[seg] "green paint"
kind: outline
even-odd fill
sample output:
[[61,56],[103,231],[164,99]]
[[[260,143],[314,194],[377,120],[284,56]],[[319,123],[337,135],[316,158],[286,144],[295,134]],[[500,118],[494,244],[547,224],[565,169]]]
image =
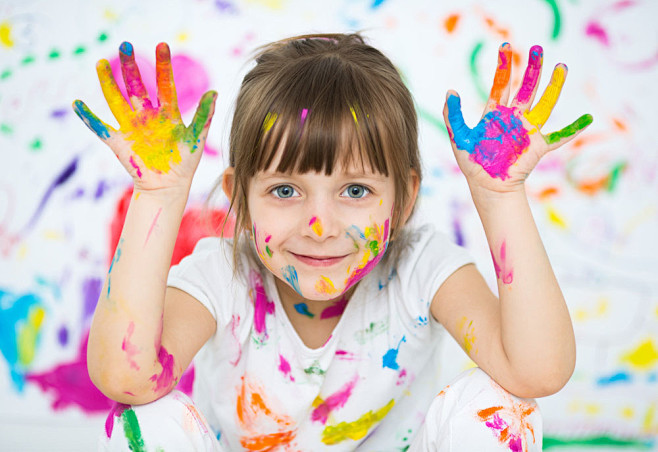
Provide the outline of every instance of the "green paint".
[[321,369],[318,365],[313,365],[303,370],[308,375],[316,375],[323,376],[325,375],[325,371]]
[[60,57],[61,55],[60,51],[56,49],[52,49],[48,56],[51,59],[56,59]]
[[550,7],[554,16],[553,27],[551,38],[554,40],[556,40],[560,33],[561,29],[561,19],[560,12],[558,8],[556,0],[544,0]]
[[471,75],[478,94],[483,102],[487,102],[489,94],[481,82],[477,66],[478,57],[484,45],[484,42],[480,41],[475,46],[470,56],[470,62],[469,66]]
[[79,46],[75,48],[73,52],[74,56],[76,55],[80,55],[86,52],[86,48],[83,46]]
[[611,172],[609,177],[607,186],[606,188],[608,192],[614,191],[618,184],[619,178],[621,174],[626,168],[626,162],[623,162],[616,165]]
[[593,447],[591,448],[603,446],[622,448],[639,448],[643,450],[651,450],[655,444],[653,441],[634,439],[621,439],[605,435],[600,436],[577,438],[566,438],[550,437],[544,436],[543,441],[543,449],[566,447]]
[[27,65],[32,63],[35,61],[35,57],[32,55],[28,55],[22,59],[21,64],[23,65]]
[[42,149],[43,145],[43,144],[40,138],[38,137],[31,142],[29,146],[32,151],[38,151]]
[[137,418],[134,411],[130,407],[123,412],[121,416],[123,424],[124,433],[128,442],[129,447],[132,452],[145,452],[146,450]]
[[0,123],[0,133],[2,133],[8,135],[12,134],[13,132],[13,128],[9,125],[5,123]]
[[440,119],[421,107],[418,107],[417,109],[420,119],[424,120],[441,132],[446,136],[448,136],[448,132],[443,119]]
[[563,138],[569,137],[573,135],[586,127],[593,122],[593,116],[589,114],[585,114],[576,120],[576,121],[560,130],[552,133],[544,137],[547,144],[553,144],[559,141]]
[[272,257],[273,253],[269,247],[269,246],[266,245],[266,251],[269,257]]
[[3,80],[11,76],[12,74],[11,70],[9,69],[5,69],[0,75],[0,80]]
[[97,38],[99,42],[103,42],[107,40],[108,39],[108,35],[104,32],[102,32]]

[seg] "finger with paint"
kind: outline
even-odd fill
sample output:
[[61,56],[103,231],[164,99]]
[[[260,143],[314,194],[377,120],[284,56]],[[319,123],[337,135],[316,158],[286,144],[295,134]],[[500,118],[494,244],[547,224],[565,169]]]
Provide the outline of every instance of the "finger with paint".
[[166,43],[160,43],[156,48],[156,80],[158,91],[158,99],[160,108],[164,110],[165,114],[170,117],[181,117],[178,108],[176,91],[174,83],[173,70],[172,71],[170,49]]
[[523,113],[529,123],[540,129],[548,119],[558,99],[565,81],[567,72],[567,67],[561,63],[554,68],[551,79],[549,83],[537,104],[531,110]]
[[543,50],[541,46],[535,45],[530,50],[528,64],[519,90],[512,103],[512,107],[515,107],[522,111],[528,108],[533,102],[541,76],[542,65],[543,61]]
[[133,46],[128,42],[124,42],[120,45],[119,54],[122,74],[127,93],[131,104],[134,110],[150,109],[153,108],[146,89],[144,85],[137,65],[135,59]]
[[511,69],[512,59],[512,51],[509,43],[503,43],[499,49],[498,62],[491,91],[485,112],[485,113],[493,109],[500,104],[507,104],[509,98]]
[[110,138],[111,133],[116,133],[116,129],[101,120],[80,100],[75,100],[72,105],[72,107],[77,116],[84,122],[86,126],[102,140],[105,141]]

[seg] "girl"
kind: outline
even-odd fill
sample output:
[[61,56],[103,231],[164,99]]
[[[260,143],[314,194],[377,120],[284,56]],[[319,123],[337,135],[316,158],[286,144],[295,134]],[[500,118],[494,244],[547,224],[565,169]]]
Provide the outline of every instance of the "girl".
[[[542,64],[542,48],[533,46],[520,90],[509,105],[511,45],[501,45],[493,87],[482,120],[473,130],[464,124],[457,93],[449,91],[444,112],[456,159],[467,180],[486,233],[496,271],[500,301],[492,293],[467,254],[430,226],[405,227],[414,207],[421,179],[416,116],[412,99],[391,62],[357,35],[300,36],[265,46],[244,79],[237,100],[230,138],[230,164],[220,180],[237,218],[233,241],[207,237],[178,267],[168,268],[181,217],[213,114],[216,92],[205,93],[190,126],[184,126],[178,113],[168,46],[161,44],[156,48],[158,101],[151,102],[139,75],[130,43],[120,45],[120,60],[130,102],[122,97],[105,59],[96,65],[102,90],[120,129],[100,121],[80,100],[73,103],[77,115],[113,150],[134,181],[134,194],[92,323],[88,350],[89,372],[96,385],[119,404],[109,416],[100,448],[116,450],[365,450],[541,450],[541,419],[533,399],[555,393],[569,380],[575,361],[574,337],[568,311],[536,229],[524,190],[524,180],[544,154],[573,138],[592,121],[588,114],[561,131],[545,135],[540,131],[555,104],[566,75],[566,66],[557,64],[547,89],[532,109]],[[437,346],[447,329],[480,368],[468,371],[439,393]],[[195,356],[195,404],[173,388]]]

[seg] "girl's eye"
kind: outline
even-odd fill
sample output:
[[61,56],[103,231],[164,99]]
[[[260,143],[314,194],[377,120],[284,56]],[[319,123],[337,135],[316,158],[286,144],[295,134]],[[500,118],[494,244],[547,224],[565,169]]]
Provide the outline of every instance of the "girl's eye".
[[272,192],[276,197],[281,198],[290,198],[297,195],[296,191],[292,186],[288,185],[282,185],[273,189]]
[[343,195],[356,199],[365,197],[369,193],[370,193],[369,189],[361,185],[349,185],[343,193]]

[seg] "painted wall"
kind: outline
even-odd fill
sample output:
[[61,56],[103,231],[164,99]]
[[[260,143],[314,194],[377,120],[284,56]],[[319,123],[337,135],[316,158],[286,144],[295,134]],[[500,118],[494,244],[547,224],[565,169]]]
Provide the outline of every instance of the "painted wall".
[[[492,287],[495,277],[484,236],[463,179],[456,166],[440,116],[446,90],[453,87],[461,94],[466,120],[472,125],[479,119],[494,72],[499,44],[508,40],[517,51],[513,77],[518,84],[530,45],[543,45],[545,68],[564,61],[571,69],[561,99],[545,130],[557,130],[587,112],[596,120],[586,135],[543,159],[527,183],[535,216],[573,316],[578,344],[578,363],[572,380],[560,394],[539,401],[545,417],[545,446],[557,448],[583,443],[593,448],[630,446],[635,450],[658,449],[658,414],[658,145],[655,135],[658,69],[657,3],[650,0],[560,0],[427,2],[402,0],[340,0],[320,3],[297,0],[59,1],[0,1],[0,330],[0,450],[90,450],[110,403],[91,384],[85,370],[85,340],[94,306],[112,255],[130,179],[111,153],[71,112],[71,101],[82,98],[106,122],[112,118],[99,89],[93,64],[105,57],[117,68],[119,43],[132,41],[147,87],[154,92],[154,46],[162,40],[171,44],[180,108],[189,122],[197,98],[209,87],[220,92],[216,116],[195,182],[183,237],[176,246],[178,260],[204,232],[196,221],[206,196],[223,167],[230,110],[251,49],[280,37],[310,32],[361,30],[396,63],[415,96],[421,120],[421,142],[426,174],[422,189],[419,220],[432,220],[471,250]],[[445,346],[445,380],[470,365],[466,355],[451,342]],[[216,219],[227,201],[215,199]]]

